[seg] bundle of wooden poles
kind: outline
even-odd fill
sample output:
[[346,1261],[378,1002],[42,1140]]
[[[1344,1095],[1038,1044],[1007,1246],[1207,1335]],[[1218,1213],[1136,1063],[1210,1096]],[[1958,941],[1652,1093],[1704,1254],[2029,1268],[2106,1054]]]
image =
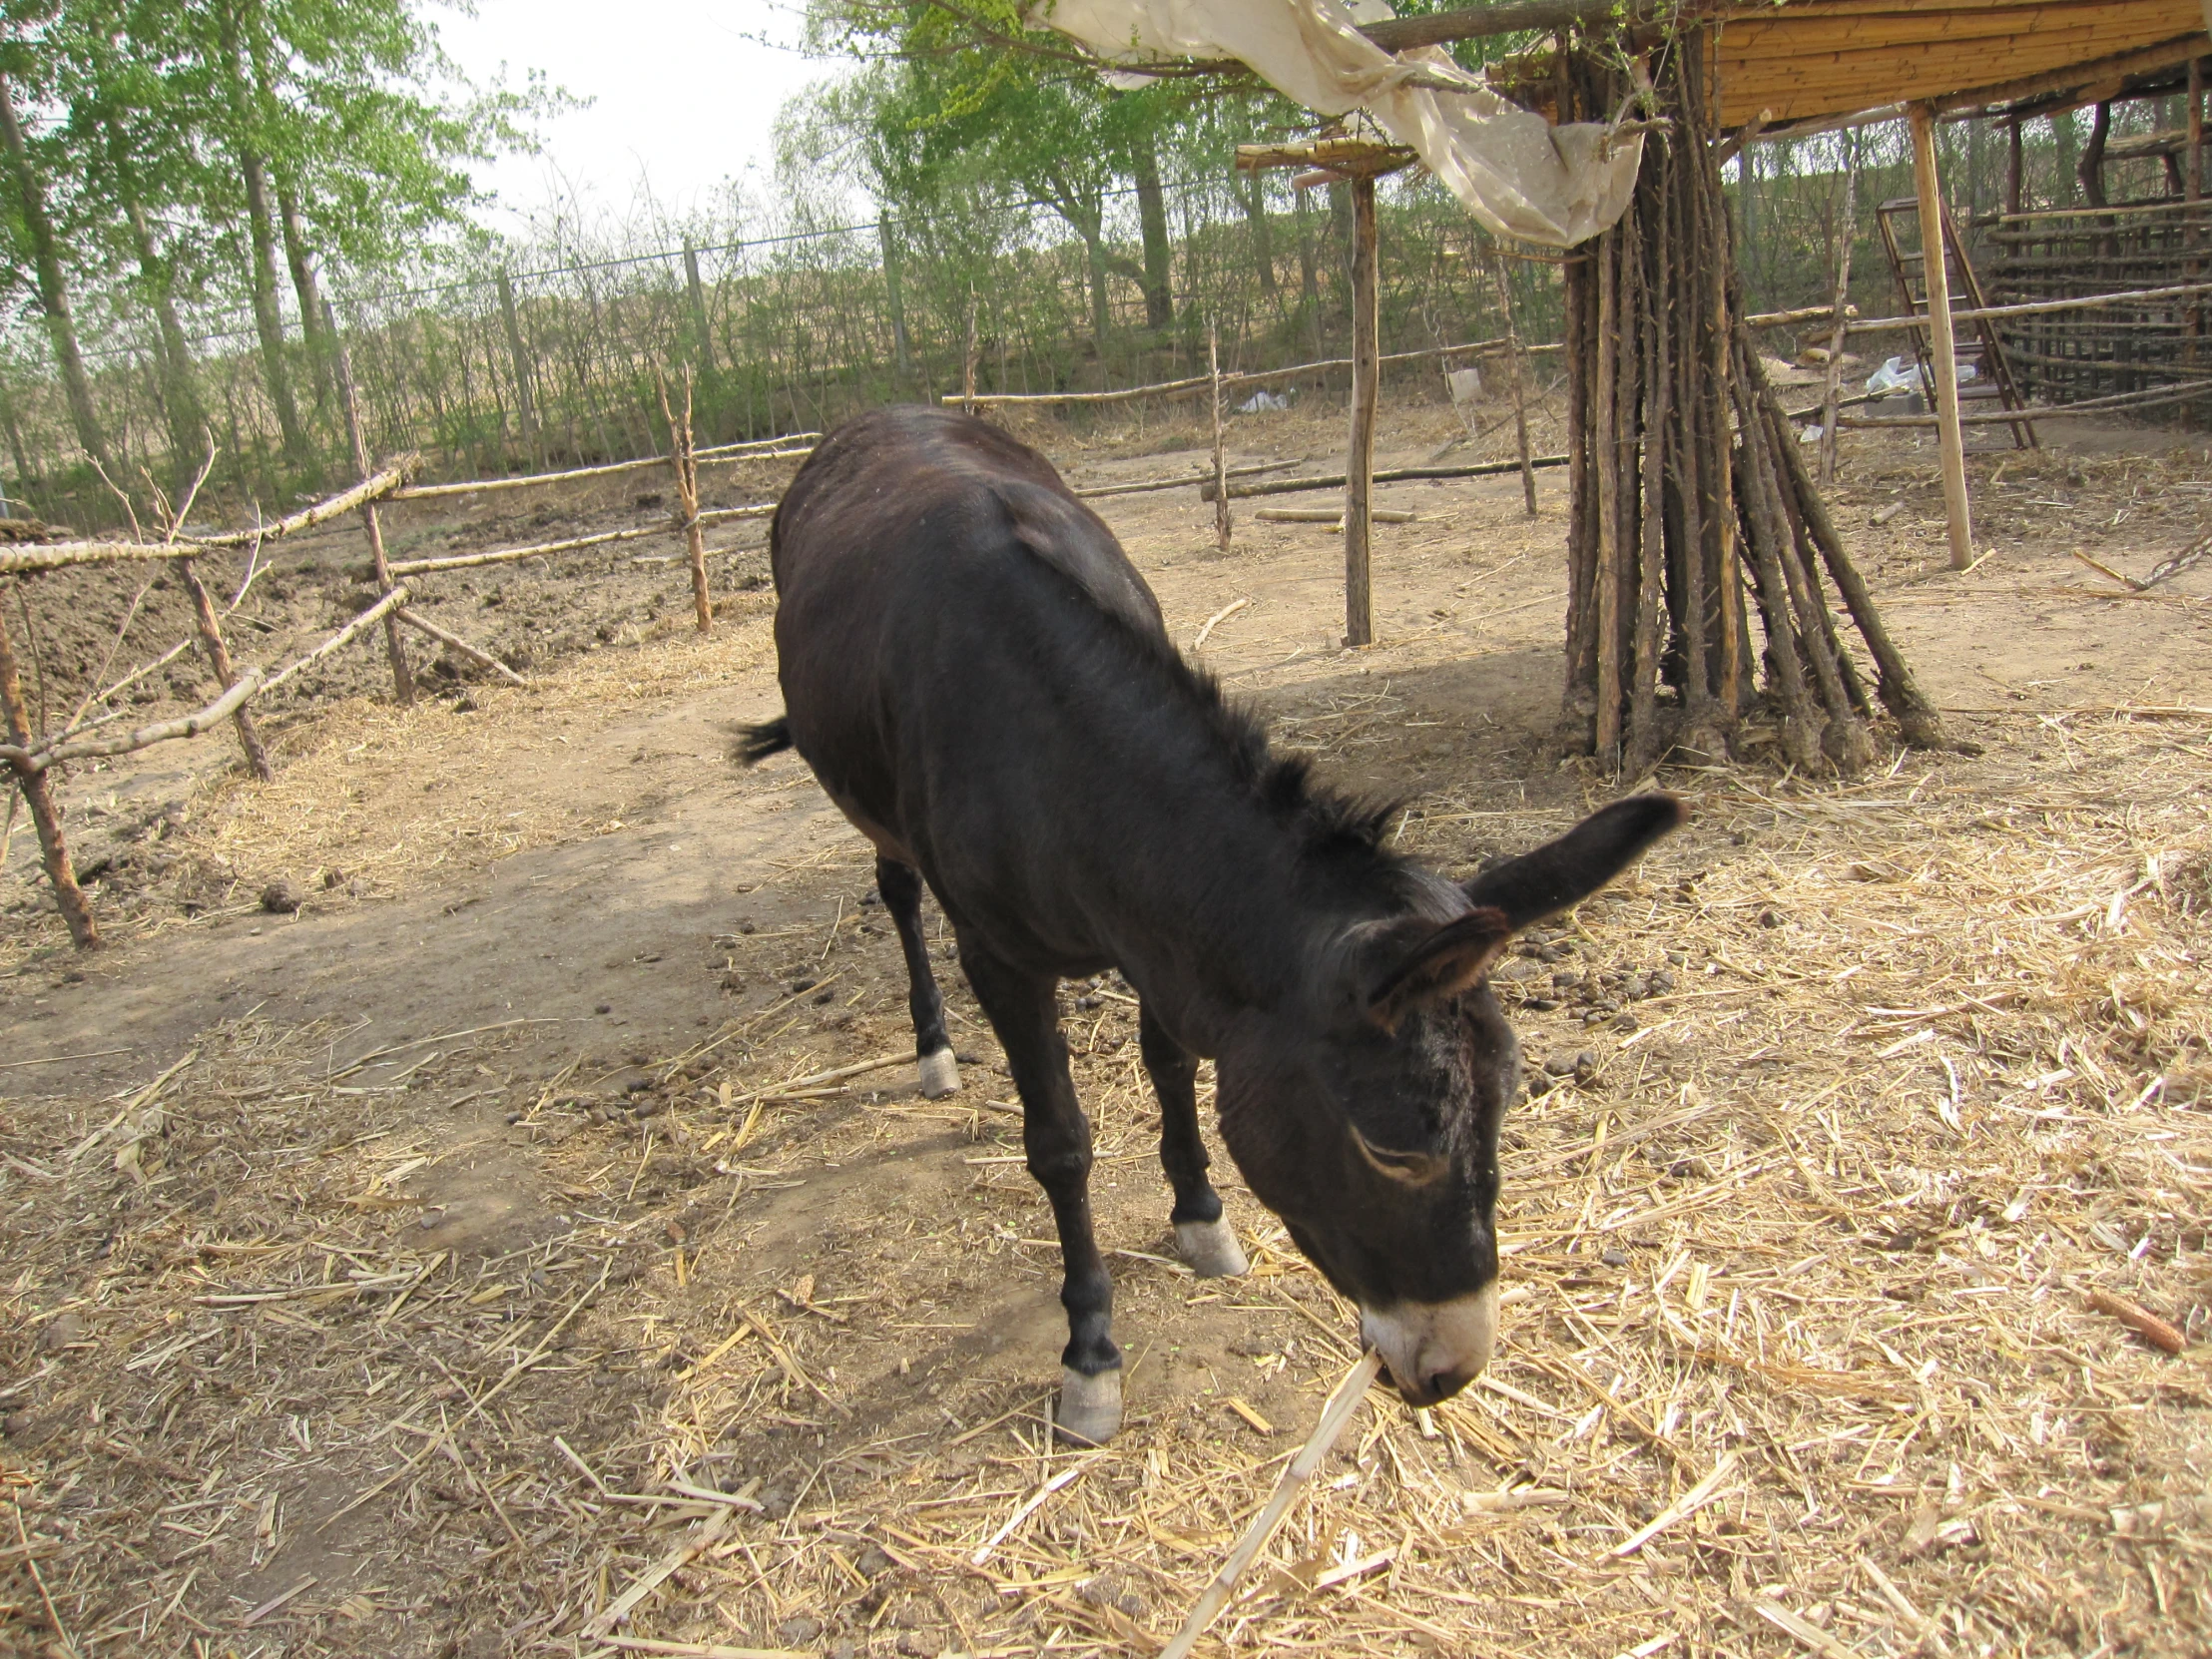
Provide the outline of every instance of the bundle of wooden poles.
[[[1565,270],[1570,447],[1569,611],[1562,744],[1636,775],[1669,756],[1720,762],[1771,730],[1789,763],[1808,773],[1860,771],[1876,753],[1869,727],[1879,701],[1908,745],[1944,748],[1944,730],[1889,636],[1817,490],[1794,427],[1775,398],[1745,319],[1711,110],[1707,35],[1688,29],[1651,53],[1641,117],[1651,124],[1631,207],[1611,231],[1571,252]],[[1606,121],[1637,104],[1620,55],[1573,48],[1558,52],[1549,75],[1558,121]],[[1872,696],[1834,603],[1838,600],[1873,666]]]

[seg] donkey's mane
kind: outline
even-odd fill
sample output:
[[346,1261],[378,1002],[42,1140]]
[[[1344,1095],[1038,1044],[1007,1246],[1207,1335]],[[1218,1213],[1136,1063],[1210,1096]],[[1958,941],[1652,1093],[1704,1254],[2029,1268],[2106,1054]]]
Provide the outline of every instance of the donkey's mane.
[[1403,808],[1402,801],[1359,797],[1316,778],[1308,757],[1274,755],[1265,718],[1251,706],[1229,697],[1214,674],[1189,662],[1164,635],[1139,636],[1129,631],[1134,644],[1166,673],[1174,690],[1198,713],[1228,759],[1236,779],[1271,819],[1290,828],[1310,856],[1350,855],[1375,859],[1394,869],[1402,861],[1382,846],[1384,834]]

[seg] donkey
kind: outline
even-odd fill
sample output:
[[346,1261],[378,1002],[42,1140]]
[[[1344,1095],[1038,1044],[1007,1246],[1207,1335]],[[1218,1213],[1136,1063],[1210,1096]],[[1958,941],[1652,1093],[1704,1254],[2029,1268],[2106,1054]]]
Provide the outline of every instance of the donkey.
[[1314,781],[1304,760],[1272,757],[1262,728],[1175,650],[1155,598],[1112,535],[1039,454],[981,420],[924,407],[895,405],[858,416],[821,443],[780,502],[771,535],[783,718],[747,731],[739,756],[750,763],[795,747],[843,814],[876,847],[879,892],[903,946],[922,1091],[947,1094],[959,1085],[919,917],[924,880],[953,926],[961,968],[1001,1044],[1022,1105],[1026,1166],[1050,1200],[1062,1251],[1068,1335],[1055,1427],[1063,1441],[1103,1444],[1121,1424],[1120,1353],[1111,1334],[1112,1284],[1094,1237],[1087,1188],[1093,1148],[1058,1025],[1056,982],[1116,967],[1139,995],[1139,1052],[1161,1106],[1160,1148],[1178,1251],[1201,1276],[1240,1275],[1248,1265],[1209,1179],[1195,1096],[1197,1058],[1215,1060],[1220,1134],[1249,1187],[1338,1291],[1360,1306],[1362,1331],[1407,1402],[1424,1406],[1453,1394],[1489,1363],[1496,1317],[1498,1125],[1521,1082],[1520,1052],[1483,978],[1518,930],[1593,893],[1683,819],[1675,799],[1651,795],[1613,803],[1559,838],[1457,885],[1382,844],[1392,810],[1360,805]]

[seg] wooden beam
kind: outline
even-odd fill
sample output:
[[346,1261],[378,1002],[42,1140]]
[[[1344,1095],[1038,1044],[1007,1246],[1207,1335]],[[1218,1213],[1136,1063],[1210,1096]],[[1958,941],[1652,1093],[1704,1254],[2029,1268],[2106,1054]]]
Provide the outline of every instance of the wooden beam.
[[1398,53],[1429,46],[1520,32],[1553,32],[1573,24],[1624,16],[1629,20],[1653,14],[1657,8],[1649,4],[1619,5],[1616,0],[1517,0],[1513,3],[1478,6],[1417,17],[1390,19],[1362,27],[1359,33],[1386,51]]
[[1379,238],[1375,179],[1364,175],[1350,180],[1354,211],[1353,287],[1353,366],[1345,521],[1347,646],[1368,646],[1374,639],[1371,575],[1370,517],[1375,431],[1379,383]]
[[1949,296],[1943,214],[1934,143],[1934,112],[1927,103],[1914,103],[1909,110],[1919,208],[1925,285],[1932,326],[1931,353],[1934,368],[1941,481],[1944,496],[1952,568],[1962,570],[1972,564],[1970,508],[1963,462],[1954,341]]

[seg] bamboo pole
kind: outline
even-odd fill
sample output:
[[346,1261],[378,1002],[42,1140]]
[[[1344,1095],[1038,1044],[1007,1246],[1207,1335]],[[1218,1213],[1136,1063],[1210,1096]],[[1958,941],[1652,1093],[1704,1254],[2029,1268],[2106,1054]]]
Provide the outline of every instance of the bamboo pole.
[[1375,178],[1362,175],[1348,181],[1354,209],[1353,286],[1353,362],[1345,524],[1347,646],[1370,645],[1374,638],[1371,574],[1371,504],[1379,371],[1379,239]]
[[[335,361],[348,444],[354,469],[364,481],[369,477],[367,451],[359,419],[357,401],[345,337],[336,326],[335,312],[325,309],[329,336],[335,343]],[[396,619],[387,616],[385,620],[386,655],[392,674],[396,702],[403,708],[411,706],[414,698],[414,684]],[[389,592],[393,585],[375,501],[363,501],[361,508],[362,522],[369,546],[374,576],[379,589]]]
[[1941,481],[1945,502],[1951,566],[1962,570],[1973,562],[1970,509],[1963,459],[1954,341],[1941,200],[1934,144],[1934,111],[1928,103],[1915,102],[1908,111],[1913,146],[1926,296],[1930,315]]
[[1524,363],[1504,261],[1493,249],[1490,266],[1504,329],[1511,393],[1513,399],[1517,456],[1521,472],[1525,512],[1530,519],[1538,515],[1537,493],[1533,470],[1526,409]]
[[1218,323],[1209,320],[1209,372],[1212,382],[1211,407],[1213,452],[1213,473],[1217,547],[1222,552],[1228,552],[1232,543],[1233,521],[1229,500],[1225,439],[1225,416],[1218,350]]
[[[237,684],[239,679],[221,632],[218,614],[190,556],[177,559],[174,567],[193,602],[200,639],[220,688],[227,691]],[[273,782],[275,773],[250,711],[242,705],[233,718],[249,769],[259,782]]]
[[711,633],[713,612],[706,567],[703,531],[700,523],[697,472],[692,456],[693,419],[692,376],[687,366],[685,381],[685,411],[680,423],[671,411],[665,376],[656,375],[662,409],[672,437],[670,458],[679,505],[675,526],[686,536],[688,564],[692,582],[698,631],[703,634]]
[[[23,760],[10,759],[16,782],[31,815],[40,844],[44,868],[74,943],[79,950],[99,949],[101,939],[89,903],[77,880],[67,845],[60,813],[43,772]],[[13,747],[29,752],[35,737],[22,692],[19,668],[4,613],[0,613],[0,716]]]

